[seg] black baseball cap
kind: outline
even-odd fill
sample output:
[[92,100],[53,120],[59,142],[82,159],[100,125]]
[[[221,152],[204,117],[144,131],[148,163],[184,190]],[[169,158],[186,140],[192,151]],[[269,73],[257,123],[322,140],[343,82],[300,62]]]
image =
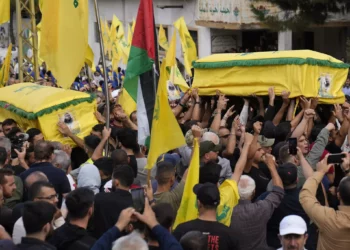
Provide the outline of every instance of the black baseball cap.
[[218,188],[217,185],[216,185],[212,183],[205,183],[203,184],[196,184],[193,189],[193,192],[197,195],[197,199],[204,205],[213,206],[218,206],[220,202],[220,193]]
[[297,166],[291,163],[287,163],[280,165],[278,168],[278,173],[282,181],[284,186],[286,186],[294,184],[297,182],[298,175],[297,170]]
[[221,170],[222,169],[221,165],[218,164],[214,162],[211,161],[206,163],[200,167],[199,176],[199,183],[203,184],[206,183],[211,183],[216,184],[219,182]]
[[221,149],[221,145],[219,144],[217,145],[210,141],[204,141],[200,143],[200,157],[201,157],[207,153],[212,152],[219,152]]

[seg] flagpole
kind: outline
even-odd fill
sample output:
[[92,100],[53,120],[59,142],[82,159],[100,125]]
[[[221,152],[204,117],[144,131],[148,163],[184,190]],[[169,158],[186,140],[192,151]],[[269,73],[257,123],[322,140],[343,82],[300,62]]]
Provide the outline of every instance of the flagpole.
[[[102,30],[101,26],[99,10],[97,0],[94,0],[94,5],[96,18],[98,26],[98,30],[100,39],[100,47],[102,62],[104,74],[104,86],[105,90],[106,108],[106,128],[109,129],[110,125],[110,104],[109,95],[108,80],[108,76],[105,58],[104,51],[103,37],[102,34],[101,30]],[[108,141],[105,145],[105,156],[108,156],[108,148],[109,144]]]

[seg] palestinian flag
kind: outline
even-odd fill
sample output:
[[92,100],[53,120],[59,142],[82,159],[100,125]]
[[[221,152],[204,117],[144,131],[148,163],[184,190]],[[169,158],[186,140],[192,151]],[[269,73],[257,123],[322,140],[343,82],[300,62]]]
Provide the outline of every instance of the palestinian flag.
[[156,91],[158,79],[157,75],[159,71],[158,53],[158,49],[153,7],[153,0],[141,0],[138,11],[135,28],[132,40],[129,57],[127,65],[126,74],[124,81],[124,88],[123,92],[127,91],[131,98],[137,101],[138,134],[138,138],[139,144],[144,145],[147,138],[150,134],[152,123],[155,100]]

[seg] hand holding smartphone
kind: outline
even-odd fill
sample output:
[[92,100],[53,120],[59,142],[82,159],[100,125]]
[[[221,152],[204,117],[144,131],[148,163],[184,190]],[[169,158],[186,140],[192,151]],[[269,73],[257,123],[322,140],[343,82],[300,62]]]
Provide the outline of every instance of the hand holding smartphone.
[[331,154],[329,155],[327,160],[327,164],[340,164],[344,161],[343,160],[346,156],[346,154],[342,153],[338,154]]
[[289,153],[292,155],[297,155],[297,138],[290,138],[288,139],[289,149]]

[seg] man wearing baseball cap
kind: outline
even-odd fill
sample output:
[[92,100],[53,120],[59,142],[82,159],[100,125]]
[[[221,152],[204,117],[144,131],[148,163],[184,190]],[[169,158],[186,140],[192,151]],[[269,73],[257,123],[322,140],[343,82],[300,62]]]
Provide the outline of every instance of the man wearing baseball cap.
[[208,239],[208,244],[207,249],[230,250],[228,249],[236,250],[238,244],[234,234],[228,227],[223,224],[218,222],[216,215],[216,210],[220,203],[220,193],[217,185],[208,182],[203,184],[198,184],[194,186],[193,191],[197,196],[197,204],[199,215],[197,219],[183,223],[177,226],[173,234],[179,242],[183,236],[190,231],[200,231],[203,235],[207,235]]
[[306,250],[304,247],[306,243],[308,236],[307,231],[307,227],[306,223],[300,216],[294,215],[290,215],[285,217],[284,217],[280,224],[279,231],[279,237],[281,241],[282,247],[277,250]]

